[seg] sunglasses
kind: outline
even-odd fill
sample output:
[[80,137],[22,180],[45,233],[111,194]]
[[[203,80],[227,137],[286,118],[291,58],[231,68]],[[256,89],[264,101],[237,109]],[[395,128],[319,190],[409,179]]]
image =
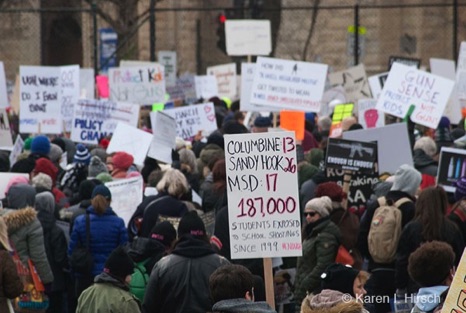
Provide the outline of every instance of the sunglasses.
[[313,217],[318,213],[316,212],[304,212],[304,215],[307,216]]

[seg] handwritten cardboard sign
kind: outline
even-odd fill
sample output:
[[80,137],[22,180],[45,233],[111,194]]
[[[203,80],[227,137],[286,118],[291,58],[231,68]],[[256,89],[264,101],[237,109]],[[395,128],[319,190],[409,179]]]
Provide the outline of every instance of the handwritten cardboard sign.
[[389,114],[402,118],[406,116],[411,105],[416,106],[411,116],[411,120],[415,123],[436,129],[454,86],[454,82],[450,80],[398,63],[394,63],[388,77],[377,103],[377,109],[381,110]]
[[368,174],[372,174],[378,171],[377,160],[378,153],[377,152],[377,143],[369,142],[363,142],[346,140],[333,138],[329,138],[327,146],[326,161],[326,167],[343,170]]
[[231,56],[260,55],[269,55],[272,51],[271,28],[270,20],[227,20],[225,24],[226,46],[227,54]]
[[384,112],[380,111],[376,109],[377,100],[373,99],[359,99],[358,102],[358,122],[366,129],[372,128],[381,127],[385,125],[385,117]]
[[234,63],[227,64],[209,67],[207,69],[207,75],[212,75],[216,77],[218,86],[218,95],[220,98],[223,97],[235,98],[237,95],[237,91],[236,64]]
[[158,51],[158,62],[165,67],[165,75],[166,85],[169,86],[173,86],[176,84],[177,68],[177,56],[176,51]]
[[466,177],[466,150],[446,147],[442,147],[440,154],[440,156],[437,177],[437,184],[442,186],[446,191],[451,192],[455,192],[456,188],[455,183],[462,177]]
[[255,134],[225,135],[225,155],[227,174],[227,183],[231,253],[232,259],[299,256],[302,254],[300,213],[299,204],[297,178],[296,143],[293,132],[284,132]]
[[[177,136],[184,139],[188,139],[196,135],[198,131],[203,131],[210,132],[216,130],[217,128],[214,105],[211,103],[206,103],[204,104],[194,105],[166,110],[164,112],[176,120],[176,130]],[[155,122],[152,119],[151,122]]]
[[165,101],[165,87],[164,66],[155,63],[151,66],[135,66],[114,68],[110,68],[108,78],[109,76],[110,99],[114,101],[131,102],[142,105],[146,105]]
[[242,73],[240,87],[241,85],[240,94],[240,108],[242,112],[251,111],[262,111],[277,112],[281,109],[274,107],[258,106],[253,104],[250,102],[251,98],[252,86],[255,74],[256,63],[242,63],[241,66],[242,67],[241,72]]
[[209,99],[218,95],[218,87],[217,80],[215,76],[206,75],[204,76],[195,76],[195,82],[196,94],[197,98]]
[[[187,104],[193,104],[198,100],[196,92],[195,75],[186,73],[177,78],[176,84],[176,89],[173,89],[173,93],[169,90],[171,100],[172,99],[180,98],[184,99]],[[174,91],[178,91],[175,95]]]
[[13,146],[12,136],[11,133],[8,117],[6,110],[7,109],[1,108],[0,109],[0,149],[11,149]]
[[460,46],[457,65],[456,76],[457,90],[457,94],[459,99],[464,100],[466,99],[466,41],[462,41]]
[[343,71],[332,73],[328,75],[331,86],[342,85],[344,88],[349,102],[354,102],[362,98],[371,98],[371,93],[367,79],[366,72],[363,64],[359,64],[359,65],[349,68]]
[[9,156],[10,166],[10,168],[16,163],[18,156],[22,153],[24,145],[24,142],[20,135],[17,135],[15,142]]
[[129,125],[136,127],[138,122],[139,112],[139,106],[133,104],[117,102],[106,100],[80,99],[74,109],[71,133],[71,141],[89,144],[97,144],[101,138],[113,134],[118,122],[123,122]]
[[257,59],[256,71],[253,83],[250,102],[257,105],[263,105],[281,108],[288,110],[298,110],[308,112],[319,112],[327,74],[328,65],[261,57]]
[[[73,112],[74,106],[77,102],[80,96],[80,72],[79,65],[72,65],[68,66],[64,66],[60,67],[60,75],[61,97],[61,109],[64,126],[64,130],[68,132],[71,131],[71,125],[73,116]],[[91,81],[94,80],[93,76]]]
[[19,127],[20,133],[40,133],[52,133],[54,134],[61,133],[63,129],[61,111],[61,103],[60,94],[61,90],[60,77],[60,67],[20,66],[20,114]]
[[5,108],[9,106],[8,96],[7,89],[5,73],[3,62],[0,61],[0,108]]
[[147,155],[150,157],[168,164],[172,164],[172,149],[174,149],[176,145],[176,122],[174,118],[167,114],[161,111],[151,112],[151,121],[155,121],[152,123],[153,135],[152,140]]
[[133,178],[123,179],[105,183],[105,184],[109,189],[111,193],[112,197],[112,208],[115,213],[124,220],[126,227],[128,223],[137,207],[143,200],[143,181],[142,176]]

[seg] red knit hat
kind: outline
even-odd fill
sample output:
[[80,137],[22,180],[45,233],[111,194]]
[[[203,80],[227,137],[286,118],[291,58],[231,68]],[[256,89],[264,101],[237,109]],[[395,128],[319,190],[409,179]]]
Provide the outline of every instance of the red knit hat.
[[103,148],[103,149],[107,149],[109,145],[110,141],[110,140],[106,138],[102,138],[99,142],[99,146]]
[[133,164],[134,160],[133,156],[125,152],[117,152],[113,155],[112,159],[113,167],[117,169],[128,170],[131,165]]
[[55,166],[49,159],[45,158],[40,158],[35,162],[34,172],[38,173],[42,173],[46,174],[50,176],[53,182],[53,185],[55,185],[56,177],[57,179],[58,170]]
[[346,198],[346,193],[342,191],[344,190],[337,183],[333,182],[328,182],[320,184],[319,184],[317,188],[315,193],[315,197],[318,197],[327,196],[334,202],[340,202],[344,199]]

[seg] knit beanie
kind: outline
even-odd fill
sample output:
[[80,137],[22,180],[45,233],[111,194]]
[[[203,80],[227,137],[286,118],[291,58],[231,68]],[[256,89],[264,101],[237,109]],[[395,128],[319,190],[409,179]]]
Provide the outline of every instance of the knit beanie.
[[134,160],[133,156],[125,152],[120,151],[115,153],[112,158],[113,165],[115,169],[119,169],[122,170],[127,171],[132,164],[133,164]]
[[8,194],[9,189],[14,186],[16,185],[23,184],[29,184],[29,179],[23,176],[12,176],[8,182],[4,191],[5,194]]
[[51,146],[50,151],[48,155],[50,160],[54,163],[59,163],[60,160],[63,154],[63,150],[57,145],[52,143]]
[[316,190],[315,193],[315,197],[321,197],[326,196],[328,197],[332,200],[333,204],[332,202],[333,207],[340,204],[346,197],[346,195],[343,191],[342,187],[340,187],[337,183],[333,182],[326,182],[318,185]]
[[99,157],[101,161],[105,162],[108,156],[106,152],[103,148],[97,147],[90,151],[91,156],[97,156]]
[[176,238],[177,233],[175,229],[172,224],[168,221],[164,221],[160,223],[155,225],[152,229],[149,237],[162,243],[165,247],[170,247],[173,242]]
[[104,267],[103,271],[108,274],[122,281],[124,281],[126,277],[134,272],[134,264],[132,260],[125,251],[123,247],[119,246],[114,250],[112,252],[106,261]]
[[328,266],[321,276],[321,283],[322,289],[327,289],[334,290],[349,294],[355,297],[353,290],[354,281],[360,272],[350,266],[337,263],[335,263]]
[[74,155],[73,162],[76,163],[82,163],[86,165],[89,165],[91,157],[91,156],[87,147],[82,144],[78,144],[76,147],[76,151]]
[[108,173],[102,173],[98,174],[95,178],[98,180],[103,183],[112,182],[113,180],[112,176]]
[[466,197],[466,177],[461,177],[455,184],[456,188],[454,196],[456,201],[459,201]]
[[51,178],[49,175],[42,173],[40,173],[33,177],[31,181],[33,187],[38,188],[43,188],[47,190],[52,190],[53,186],[53,183]]
[[31,137],[29,137],[24,140],[23,151],[29,151],[31,150],[31,146],[33,138]]
[[327,196],[326,196],[321,197],[312,199],[306,203],[305,210],[312,210],[316,212],[322,217],[327,217],[332,210],[332,203],[331,199]]
[[48,159],[44,158],[40,158],[35,162],[34,172],[47,174],[52,180],[52,181],[54,185],[57,177],[58,171],[58,170],[54,164]]
[[316,174],[319,172],[319,168],[311,164],[305,164],[301,166],[298,172],[298,183],[300,187],[305,181],[306,181],[310,179]]
[[422,179],[422,175],[413,167],[409,165],[405,164],[400,166],[400,168],[395,172],[395,176],[393,185],[391,189],[393,191],[402,191],[409,194],[409,195],[414,196],[420,185]]
[[33,154],[37,154],[45,156],[48,156],[50,149],[51,145],[49,140],[48,137],[47,137],[43,135],[39,135],[32,140],[31,145],[31,153]]
[[111,200],[111,193],[109,189],[104,185],[99,185],[95,187],[94,188],[92,194],[92,198],[96,197],[98,195],[102,195],[105,199],[110,200]]
[[92,194],[94,189],[96,186],[96,185],[93,181],[89,180],[85,180],[81,182],[79,186],[79,196],[80,200],[89,200],[92,198]]
[[267,128],[272,126],[272,122],[270,118],[268,117],[262,116],[258,116],[254,121],[254,126],[260,128]]
[[185,235],[190,235],[194,237],[202,237],[206,235],[206,231],[205,226],[202,220],[198,215],[196,211],[189,211],[183,215],[178,226],[178,237]]
[[323,160],[324,154],[323,150],[318,148],[314,148],[313,150],[312,148],[308,154],[306,154],[305,159],[311,164],[317,167],[319,167],[322,160]]
[[91,177],[96,177],[101,173],[108,173],[108,170],[106,166],[98,156],[92,156],[90,162],[88,169],[88,176]]

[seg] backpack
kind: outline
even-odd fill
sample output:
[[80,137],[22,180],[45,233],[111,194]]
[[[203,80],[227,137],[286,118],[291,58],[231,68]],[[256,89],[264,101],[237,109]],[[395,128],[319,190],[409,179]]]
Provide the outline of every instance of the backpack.
[[149,279],[149,275],[147,272],[145,265],[149,262],[151,258],[145,260],[137,263],[136,262],[134,268],[134,272],[131,277],[131,281],[129,285],[130,291],[136,298],[143,302],[146,289]]
[[405,197],[398,200],[397,202],[387,201],[385,197],[383,197],[378,199],[379,206],[376,210],[372,219],[368,236],[368,246],[369,252],[373,260],[378,263],[390,263],[395,260],[396,252],[402,229],[402,213],[399,207],[403,204],[411,201],[409,198]]

